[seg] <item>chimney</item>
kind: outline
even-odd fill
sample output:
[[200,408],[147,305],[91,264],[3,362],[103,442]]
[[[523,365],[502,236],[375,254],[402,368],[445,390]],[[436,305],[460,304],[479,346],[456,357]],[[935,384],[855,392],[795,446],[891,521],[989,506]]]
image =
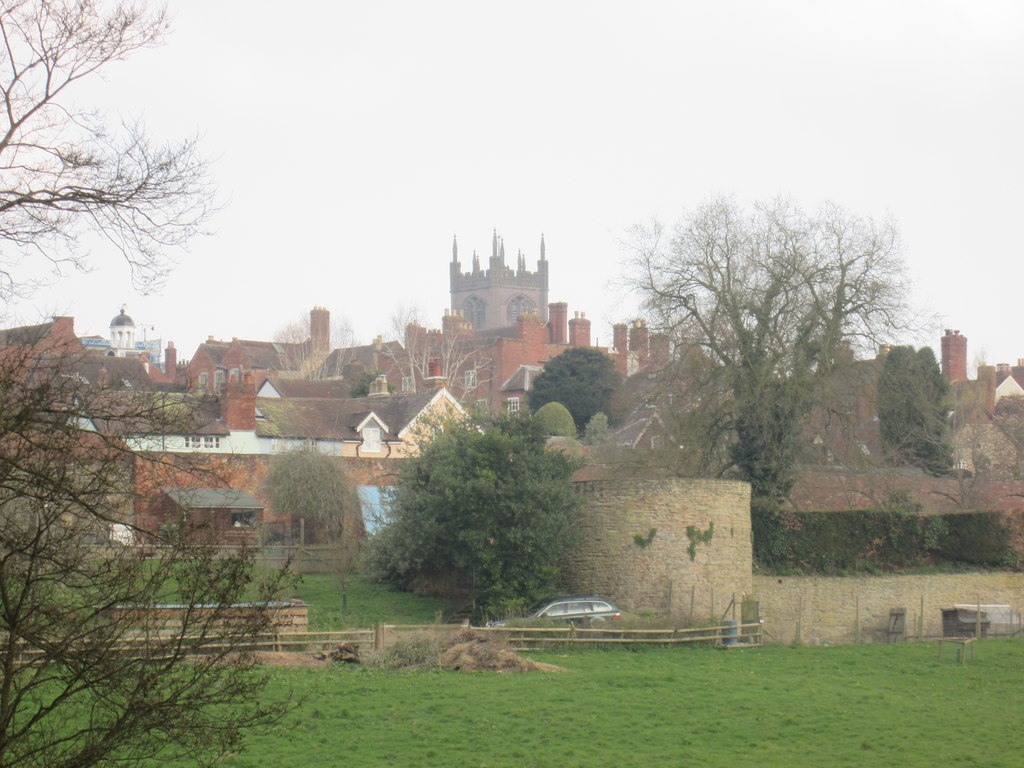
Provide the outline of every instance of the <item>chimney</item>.
[[373,342],[374,348],[376,352],[381,352],[383,349],[383,340],[381,335],[379,335],[374,338]]
[[149,374],[150,365],[149,356],[147,352],[139,352],[139,358],[144,370],[147,375]]
[[326,308],[320,307],[314,307],[310,312],[310,346],[313,353],[320,354],[326,354],[330,348],[330,312]]
[[967,380],[967,338],[961,335],[959,330],[946,329],[941,341],[941,366],[942,372],[950,383]]
[[442,375],[442,370],[440,361],[436,359],[429,359],[427,369],[427,376],[425,382],[430,389],[439,389],[445,387],[447,383],[446,377]]
[[562,344],[567,343],[567,334],[568,304],[565,302],[553,302],[548,305],[549,310],[548,319],[551,330],[551,343]]
[[569,345],[575,347],[589,347],[591,335],[591,321],[586,318],[586,313],[578,311],[574,313],[574,317],[568,321],[569,335]]
[[231,381],[225,384],[223,392],[220,398],[221,419],[230,430],[255,430],[256,424],[255,410],[256,406],[255,385],[252,371],[245,371],[241,381]]
[[538,315],[525,312],[518,317],[516,328],[516,337],[528,343],[534,343],[543,344],[546,340],[548,333],[546,328]]
[[106,388],[108,384],[109,376],[108,370],[104,364],[100,368],[98,374],[98,384],[100,388]]
[[993,413],[995,408],[995,397],[997,382],[996,369],[990,365],[980,365],[978,368],[978,373],[977,377],[979,390],[984,399],[985,406],[989,414]]
[[371,382],[368,397],[388,397],[390,393],[386,376],[385,374],[380,374]]
[[645,321],[642,318],[634,321],[633,325],[629,333],[629,346],[630,352],[634,354],[639,369],[643,369],[647,365],[649,354],[649,345],[648,332]]
[[177,367],[177,355],[175,346],[173,342],[169,341],[165,350],[164,367],[164,372],[169,378],[173,380]]
[[627,355],[628,349],[628,326],[624,323],[613,324],[613,344],[615,355],[615,360],[617,369],[620,375],[626,376],[628,371],[628,359]]
[[445,340],[451,341],[457,336],[461,328],[463,322],[458,312],[454,310],[446,309],[442,321],[442,334]]
[[661,370],[669,363],[670,341],[668,336],[660,333],[650,335],[650,368],[655,371]]

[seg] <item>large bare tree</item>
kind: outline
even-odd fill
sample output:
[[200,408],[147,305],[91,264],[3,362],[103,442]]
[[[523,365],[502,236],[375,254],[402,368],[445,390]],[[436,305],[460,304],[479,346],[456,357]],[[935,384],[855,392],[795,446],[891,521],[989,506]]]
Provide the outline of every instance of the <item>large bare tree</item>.
[[99,236],[128,260],[136,286],[143,290],[157,287],[166,275],[168,249],[181,245],[196,234],[211,210],[211,191],[206,178],[207,165],[197,151],[194,139],[167,143],[149,138],[140,122],[129,120],[113,130],[99,113],[78,108],[73,101],[78,83],[146,48],[161,44],[169,28],[165,9],[142,2],[104,2],[100,0],[6,0],[0,7],[0,256],[0,301],[28,291],[33,285],[26,262],[41,257],[59,268],[85,268],[89,231]]
[[781,499],[788,493],[801,446],[801,428],[823,381],[854,357],[855,349],[876,346],[905,325],[907,296],[898,235],[894,224],[856,217],[831,204],[810,215],[784,199],[758,204],[748,211],[729,199],[714,199],[687,215],[670,235],[658,224],[635,229],[636,255],[632,279],[655,326],[672,336],[677,348],[669,391],[674,404],[699,416],[690,420],[701,426],[678,442],[692,443],[705,469],[714,458],[722,471],[735,465],[760,499]]

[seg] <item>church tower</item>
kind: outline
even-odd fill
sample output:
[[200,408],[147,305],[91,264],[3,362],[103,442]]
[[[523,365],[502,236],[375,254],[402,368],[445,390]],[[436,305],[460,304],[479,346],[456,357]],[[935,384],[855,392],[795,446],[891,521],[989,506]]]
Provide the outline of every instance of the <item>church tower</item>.
[[526,256],[518,251],[516,269],[506,266],[505,243],[495,230],[492,237],[491,253],[487,269],[481,269],[479,257],[474,250],[471,271],[463,273],[458,256],[457,241],[453,238],[450,278],[451,309],[462,311],[466,320],[477,330],[514,326],[521,314],[534,314],[547,322],[548,300],[548,265],[543,234],[540,241],[540,253],[536,271],[527,271]]

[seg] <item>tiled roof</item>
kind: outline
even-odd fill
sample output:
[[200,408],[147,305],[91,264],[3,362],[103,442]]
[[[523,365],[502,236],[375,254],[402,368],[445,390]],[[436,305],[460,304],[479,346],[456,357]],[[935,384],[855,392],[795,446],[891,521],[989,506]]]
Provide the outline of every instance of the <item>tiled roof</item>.
[[228,342],[216,341],[208,341],[200,344],[196,352],[197,357],[201,352],[205,352],[212,360],[215,364],[219,364],[228,350],[229,346]]
[[265,437],[332,439],[358,439],[356,428],[373,412],[389,430],[381,437],[385,440],[398,440],[398,436],[424,409],[436,394],[434,390],[419,393],[349,399],[335,399],[321,398],[297,399],[258,398],[258,407],[265,419],[257,421],[256,434]]
[[268,377],[267,382],[283,398],[298,398],[302,399],[317,398],[336,399],[349,397],[350,382],[334,379],[315,380],[280,377]]
[[53,326],[53,321],[41,324],[4,329],[0,329],[0,345],[27,346],[33,346],[46,338]]

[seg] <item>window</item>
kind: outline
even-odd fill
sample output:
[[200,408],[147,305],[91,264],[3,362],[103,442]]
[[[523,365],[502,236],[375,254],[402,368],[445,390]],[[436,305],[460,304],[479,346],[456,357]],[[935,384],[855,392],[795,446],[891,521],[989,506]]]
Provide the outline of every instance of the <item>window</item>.
[[412,377],[402,377],[402,392],[413,392],[413,381]]
[[230,512],[230,522],[232,527],[254,527],[256,522],[254,510],[244,510],[236,512]]
[[508,319],[510,323],[514,325],[518,322],[520,316],[524,314],[533,314],[536,310],[535,304],[531,300],[524,296],[518,295],[511,300],[508,305]]
[[473,328],[480,329],[484,328],[485,324],[486,310],[486,305],[478,296],[470,296],[463,304],[463,310],[464,316]]
[[198,388],[205,393],[208,389],[208,372],[200,372],[198,378]]
[[240,368],[234,368],[230,370],[229,377],[229,381],[234,382],[238,382],[240,379]]
[[464,388],[468,390],[477,387],[477,372],[475,369],[465,371],[464,381]]
[[507,399],[506,403],[507,405],[507,411],[511,413],[519,412],[520,408],[520,403],[518,397],[512,397]]
[[220,447],[220,436],[184,436],[185,448],[198,449],[216,449]]
[[376,453],[381,451],[381,432],[379,428],[373,427],[366,427],[362,430],[363,444],[363,452]]
[[223,387],[224,381],[224,371],[220,370],[216,370],[214,374],[214,382],[215,392],[220,393]]

